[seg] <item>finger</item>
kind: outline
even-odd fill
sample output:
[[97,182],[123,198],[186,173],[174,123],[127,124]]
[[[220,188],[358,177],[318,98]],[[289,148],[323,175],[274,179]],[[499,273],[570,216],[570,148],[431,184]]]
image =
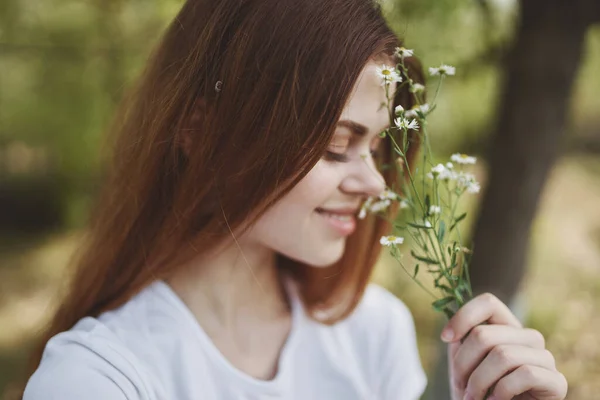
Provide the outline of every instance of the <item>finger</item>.
[[459,350],[465,351],[470,348],[477,347],[482,347],[489,350],[493,346],[504,343],[522,344],[523,345],[536,348],[545,348],[545,338],[539,331],[528,328],[516,328],[512,326],[502,325],[478,325],[471,330],[469,334],[462,343],[457,341],[449,344],[450,354],[452,360]]
[[514,370],[524,365],[534,366],[554,371],[556,371],[554,356],[547,349],[538,349],[517,345],[500,345],[493,348],[485,358],[475,369],[469,377],[465,393],[471,395],[474,400],[482,400],[490,387],[504,376]]
[[568,384],[564,375],[557,371],[553,371],[542,367],[531,365],[523,365],[498,381],[492,394],[487,400],[509,400],[518,395],[527,392],[534,398],[554,399],[558,400],[566,397],[568,389]]
[[449,342],[459,340],[469,332],[472,328],[485,322],[492,324],[507,325],[521,328],[522,324],[513,314],[507,306],[491,293],[484,293],[472,299],[460,308],[452,318],[448,322],[442,333],[442,340]]
[[[500,345],[516,345],[538,349],[545,349],[545,341],[543,335],[539,332],[533,329],[525,329],[502,325],[477,325],[471,332],[463,344],[456,346],[456,352],[450,356],[453,364],[453,382],[459,390],[464,390],[466,385],[467,380],[476,367],[481,363],[491,350]],[[460,342],[456,342],[451,344],[452,346]]]

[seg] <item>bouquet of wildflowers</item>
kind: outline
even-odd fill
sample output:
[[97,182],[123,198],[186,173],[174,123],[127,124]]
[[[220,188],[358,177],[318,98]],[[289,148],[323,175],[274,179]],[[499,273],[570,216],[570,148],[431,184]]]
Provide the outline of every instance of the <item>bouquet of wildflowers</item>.
[[[430,104],[424,102],[424,86],[413,81],[409,76],[405,58],[413,56],[413,51],[399,46],[394,52],[398,62],[395,67],[383,65],[376,70],[385,89],[388,110],[391,99],[390,85],[397,81],[398,89],[406,84],[416,100],[416,105],[409,111],[398,105],[390,116],[390,128],[381,133],[382,137],[388,137],[391,142],[399,171],[398,188],[388,188],[377,197],[370,197],[362,207],[358,218],[364,218],[369,211],[385,218],[384,211],[396,200],[404,211],[401,220],[391,221],[394,231],[392,235],[382,237],[379,243],[390,248],[391,254],[410,278],[425,290],[434,298],[432,305],[435,310],[443,313],[449,318],[473,296],[470,283],[468,266],[472,251],[462,245],[459,224],[466,216],[466,212],[457,216],[458,203],[464,195],[478,193],[480,186],[473,174],[467,171],[468,166],[475,164],[477,158],[462,154],[454,154],[448,162],[434,164],[427,128],[427,118],[435,110],[437,95],[445,77],[455,75],[455,68],[447,65],[429,69],[429,75],[439,77],[434,98]],[[411,130],[416,131],[422,146],[422,158],[415,170],[411,170],[407,158]],[[398,245],[403,243],[405,237],[410,237],[414,244],[411,254],[415,263],[409,267],[403,260]],[[427,288],[420,279],[419,272],[424,270],[433,277],[433,287]]]

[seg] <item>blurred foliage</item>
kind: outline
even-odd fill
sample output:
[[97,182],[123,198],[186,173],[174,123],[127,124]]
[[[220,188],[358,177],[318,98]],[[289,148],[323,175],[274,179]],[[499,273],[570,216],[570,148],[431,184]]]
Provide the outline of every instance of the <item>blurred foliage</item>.
[[[173,1],[151,2],[143,1],[101,0],[84,2],[70,1],[27,1],[5,0],[2,4],[0,41],[0,168],[0,185],[12,187],[4,182],[17,175],[22,180],[30,180],[30,175],[47,176],[62,182],[61,193],[42,192],[46,196],[58,196],[68,225],[79,224],[85,213],[86,200],[94,193],[101,157],[102,135],[123,92],[136,76],[149,52],[180,3]],[[12,161],[7,149],[14,148],[16,143],[23,150],[17,161]]]
[[[118,101],[140,71],[146,58],[167,24],[183,3],[179,0],[92,0],[84,2],[69,0],[3,0],[0,12],[0,187],[12,187],[14,178],[21,180],[43,181],[44,176],[61,188],[57,192],[36,191],[43,196],[55,198],[61,210],[49,210],[69,226],[80,226],[85,217],[88,203],[95,193],[103,148],[102,138]],[[494,120],[500,73],[499,60],[511,39],[515,20],[515,3],[510,0],[382,0],[383,8],[390,23],[427,67],[445,63],[456,65],[459,72],[456,78],[446,82],[439,101],[443,103],[431,121],[437,148],[446,154],[459,147],[464,151],[478,152],[482,150],[490,126]],[[590,32],[590,42],[594,47],[581,82],[575,106],[577,124],[592,117],[599,104],[596,95],[600,77],[593,73],[593,65],[598,65],[600,33]],[[6,154],[16,144],[26,147],[17,172]]]

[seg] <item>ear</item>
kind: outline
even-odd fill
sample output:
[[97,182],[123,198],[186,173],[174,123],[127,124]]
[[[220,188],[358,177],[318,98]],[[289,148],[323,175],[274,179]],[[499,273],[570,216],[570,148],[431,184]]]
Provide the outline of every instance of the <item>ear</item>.
[[206,113],[206,101],[202,98],[198,98],[195,102],[191,113],[185,120],[180,130],[177,134],[176,142],[181,148],[184,153],[188,158],[191,151],[194,139],[197,137],[197,132],[204,122]]

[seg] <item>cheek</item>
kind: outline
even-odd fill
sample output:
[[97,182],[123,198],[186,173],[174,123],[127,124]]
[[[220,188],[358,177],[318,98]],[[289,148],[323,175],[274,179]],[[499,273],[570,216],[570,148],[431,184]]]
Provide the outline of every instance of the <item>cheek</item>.
[[320,160],[315,166],[294,188],[290,193],[291,197],[294,202],[311,205],[313,209],[324,204],[329,198],[334,197],[336,192],[342,181],[343,175],[339,164],[331,164],[326,161]]
[[265,216],[265,220],[271,225],[276,224],[287,224],[295,222],[297,223],[316,208],[325,205],[329,199],[335,197],[336,192],[341,182],[341,174],[339,170],[330,166],[324,161],[319,161],[311,171],[285,196],[268,211]]
[[249,235],[252,239],[289,257],[314,265],[329,265],[337,259],[343,250],[343,241],[337,238],[330,244],[330,236],[324,228],[319,216],[314,212],[315,208],[326,205],[328,200],[334,198],[341,181],[340,169],[329,165],[325,162],[319,162],[287,195],[280,200],[259,219]]

